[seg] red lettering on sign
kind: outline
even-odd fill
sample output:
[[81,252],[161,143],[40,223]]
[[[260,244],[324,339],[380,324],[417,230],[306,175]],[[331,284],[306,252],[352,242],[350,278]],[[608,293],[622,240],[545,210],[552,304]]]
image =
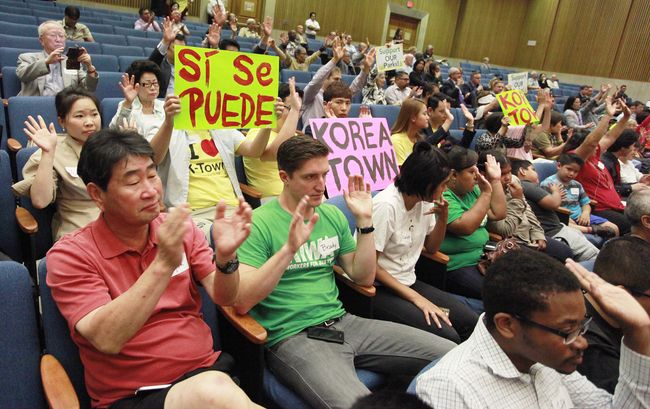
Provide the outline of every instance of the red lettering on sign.
[[237,73],[233,76],[233,80],[240,85],[250,85],[253,81],[253,77],[252,73],[248,67],[243,64],[245,63],[251,65],[253,64],[253,60],[249,57],[245,55],[238,55],[233,62],[234,67],[245,75],[245,77],[239,77]]
[[247,94],[241,93],[240,98],[242,99],[241,122],[241,127],[245,127],[249,123],[252,118],[255,111],[255,103],[252,97]]
[[225,94],[223,98],[222,116],[221,120],[224,127],[235,127],[239,125],[239,122],[235,121],[230,121],[229,118],[234,118],[238,116],[238,113],[235,111],[229,111],[228,106],[229,102],[235,101],[239,99],[237,96],[229,94]]
[[214,112],[210,110],[210,106],[211,96],[212,91],[207,93],[207,98],[204,109],[206,118],[209,124],[215,124],[218,120],[220,116],[221,108],[221,91],[215,91],[215,100],[216,100]]
[[206,61],[206,80],[205,82],[206,86],[209,86],[210,74],[210,62],[209,57],[210,57],[219,53],[219,50],[213,50],[205,53]]
[[[201,59],[200,55],[195,51],[191,49],[183,48],[185,49],[180,50],[178,54],[179,62],[182,67],[179,71],[179,75],[185,80],[189,82],[194,82],[200,80],[200,68],[198,63]],[[190,57],[191,57],[197,60],[193,61]]]
[[196,110],[202,105],[204,100],[202,91],[198,87],[193,87],[187,89],[180,94],[179,98],[189,95],[189,106],[190,118],[192,126],[196,126]]
[[262,116],[268,116],[273,114],[273,112],[269,110],[262,109],[263,104],[267,102],[271,102],[275,101],[275,98],[271,96],[258,95],[257,100],[256,119],[254,125],[259,127],[265,125],[270,125],[273,121],[266,119],[262,119]]
[[516,92],[515,92],[511,94],[512,96],[512,101],[517,105],[521,105],[523,102],[522,98],[520,93]]
[[271,84],[272,82],[272,78],[269,78],[270,73],[272,68],[270,64],[268,63],[263,63],[261,64],[260,64],[256,71],[256,76],[259,83],[263,86],[267,86]]

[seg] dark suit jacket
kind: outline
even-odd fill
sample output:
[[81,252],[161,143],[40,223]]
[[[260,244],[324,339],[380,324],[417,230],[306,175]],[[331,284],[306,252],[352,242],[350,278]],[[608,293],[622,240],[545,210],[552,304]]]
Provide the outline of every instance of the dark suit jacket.
[[171,64],[167,60],[164,55],[160,53],[156,46],[151,54],[148,59],[153,62],[160,66],[162,73],[162,79],[159,90],[159,98],[165,98],[171,75],[173,75],[172,68]]
[[457,88],[455,83],[450,79],[446,79],[448,80],[443,81],[441,88],[441,92],[449,96],[450,98],[450,102],[451,106],[457,108],[461,106],[459,102],[460,98],[460,90]]

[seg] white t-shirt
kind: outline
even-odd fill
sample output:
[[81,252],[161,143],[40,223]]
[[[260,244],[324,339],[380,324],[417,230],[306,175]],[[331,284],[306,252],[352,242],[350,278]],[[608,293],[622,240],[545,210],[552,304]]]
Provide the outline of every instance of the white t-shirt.
[[620,178],[622,183],[636,183],[640,180],[643,175],[634,165],[632,161],[625,163],[619,160],[620,168]]
[[[305,33],[311,35],[316,35],[318,30],[320,30],[320,26],[318,22],[316,20],[308,19],[305,22]],[[315,29],[313,30],[308,27],[312,27]]]
[[416,281],[415,266],[423,247],[427,235],[431,233],[437,220],[433,215],[423,215],[432,208],[434,204],[421,201],[416,204],[411,210],[407,211],[405,207],[402,195],[392,183],[384,190],[376,195],[373,199],[373,218],[375,247],[376,251],[381,252],[378,258],[378,265],[389,273],[402,284],[410,286]]

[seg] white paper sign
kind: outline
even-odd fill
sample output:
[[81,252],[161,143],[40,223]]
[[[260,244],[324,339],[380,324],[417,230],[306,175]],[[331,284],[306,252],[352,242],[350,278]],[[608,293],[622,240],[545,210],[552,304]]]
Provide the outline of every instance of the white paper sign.
[[522,90],[524,93],[527,93],[528,83],[528,72],[522,72],[520,73],[514,73],[508,74],[508,84],[512,86],[512,89]]
[[402,68],[404,64],[403,63],[403,51],[402,44],[394,44],[389,47],[377,47],[376,58],[377,68],[379,72]]

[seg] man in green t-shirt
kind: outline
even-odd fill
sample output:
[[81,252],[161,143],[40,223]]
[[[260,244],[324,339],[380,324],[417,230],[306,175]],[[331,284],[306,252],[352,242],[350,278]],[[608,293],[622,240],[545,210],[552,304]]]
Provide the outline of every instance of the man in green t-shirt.
[[248,312],[268,330],[267,363],[276,376],[295,391],[314,408],[349,408],[358,398],[371,393],[356,375],[355,366],[380,372],[414,375],[429,362],[453,348],[454,343],[421,330],[390,322],[360,318],[346,312],[339,300],[332,267],[335,262],[341,265],[352,280],[361,285],[369,286],[374,282],[376,265],[372,221],[372,202],[369,185],[365,185],[361,176],[351,176],[344,196],[347,205],[356,222],[358,235],[356,245],[343,213],[332,205],[321,204],[325,190],[325,178],[329,170],[327,145],[309,137],[294,137],[282,143],[277,154],[279,174],[284,186],[279,198],[255,210],[250,237],[239,249],[241,279],[236,308],[241,313]]

